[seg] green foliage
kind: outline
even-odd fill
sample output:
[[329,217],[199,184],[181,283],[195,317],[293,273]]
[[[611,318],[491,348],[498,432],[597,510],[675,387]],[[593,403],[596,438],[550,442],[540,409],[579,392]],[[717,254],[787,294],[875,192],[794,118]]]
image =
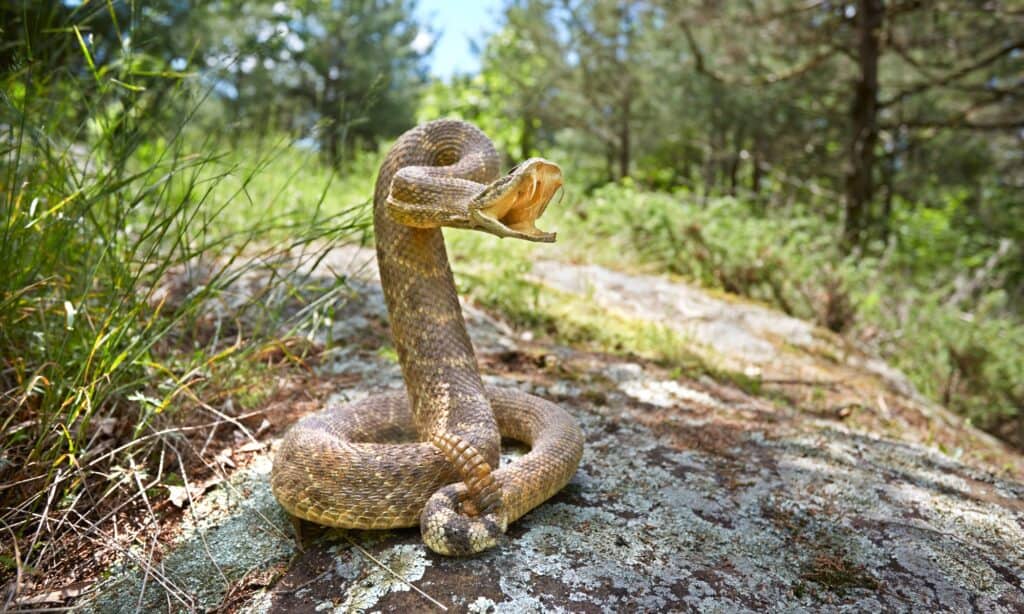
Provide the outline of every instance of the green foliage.
[[[711,199],[705,206],[684,191],[674,195],[639,190],[629,185],[610,184],[551,213],[554,226],[571,227],[565,248],[573,258],[675,273],[700,284],[759,300],[867,343],[908,375],[920,391],[974,420],[978,425],[1019,442],[1024,421],[1024,327],[1005,293],[982,274],[990,263],[999,261],[999,247],[957,228],[960,211],[955,205],[944,210],[922,209],[897,219],[892,243],[877,258],[844,256],[838,246],[839,226],[796,209],[784,212],[763,212],[760,207],[734,198]],[[959,297],[974,280],[980,281],[967,296],[977,307],[965,312]],[[1014,260],[1019,254],[1002,253],[1003,260]]]
[[864,303],[860,316],[866,323],[884,331],[875,342],[889,360],[907,374],[921,392],[969,418],[977,425],[1019,445],[1024,439],[1024,351],[1024,327],[1018,319],[1006,316],[1005,293],[998,292],[982,297],[978,311],[969,314],[949,304],[942,292],[892,287],[889,292],[902,291],[897,296],[881,301]]
[[[552,136],[544,131],[543,116],[559,106],[556,93],[564,70],[562,57],[558,52],[557,31],[552,23],[536,17],[548,10],[537,2],[527,2],[522,6],[512,5],[507,14],[510,25],[494,34],[481,54],[481,70],[477,75],[456,77],[449,83],[433,82],[422,100],[418,116],[419,121],[449,116],[473,122],[492,138],[499,150],[507,154],[514,163],[540,154],[538,147],[541,141],[550,142]],[[531,38],[519,36],[516,28],[530,28]]]
[[[150,57],[128,46],[104,47],[77,29],[77,11],[56,11],[58,21],[34,27],[41,39],[22,47],[24,65],[2,74],[0,112],[0,429],[4,436],[0,457],[0,477],[7,502],[0,519],[19,536],[41,536],[34,529],[43,510],[52,518],[74,509],[84,514],[111,508],[129,492],[140,492],[154,454],[175,450],[161,429],[194,419],[180,408],[208,407],[221,394],[243,405],[260,400],[264,366],[256,355],[268,340],[305,326],[302,313],[290,320],[270,295],[305,300],[286,259],[271,272],[259,273],[263,264],[281,252],[316,257],[310,246],[361,237],[366,223],[364,182],[357,185],[362,197],[324,207],[335,174],[312,163],[287,141],[222,154],[224,142],[188,127],[203,97],[176,72],[152,74]],[[269,278],[263,293],[236,297],[236,280],[252,273]],[[70,37],[76,56],[44,53],[58,36]],[[38,564],[43,551],[24,548],[22,564]],[[266,177],[268,167],[288,168],[286,176]],[[78,57],[62,67],[45,62]]]
[[[852,108],[866,68],[858,57],[863,30],[857,6],[776,0],[762,3],[618,2],[559,3],[548,0],[516,0],[507,2],[499,26],[482,47],[480,74],[432,86],[420,118],[449,114],[473,120],[495,135],[514,161],[540,151],[572,169],[575,180],[588,190],[628,176],[646,187],[668,191],[683,187],[702,199],[729,194],[787,210],[798,203],[804,213],[846,222],[849,238],[863,254],[888,243],[896,214],[946,206],[950,193],[963,200],[965,214],[956,226],[1019,242],[1024,240],[1020,146],[1022,119],[1012,104],[1022,96],[1019,16],[999,5],[973,11],[958,5],[881,6],[886,43],[868,65],[877,67],[877,84],[867,97],[875,102],[866,119],[854,119]],[[1024,265],[1008,272],[1016,296],[1024,296]]]
[[[309,148],[299,147],[287,136],[266,137],[262,142],[250,137],[240,139],[235,146],[217,157],[213,167],[224,174],[219,180],[210,184],[209,202],[230,203],[219,213],[215,225],[208,231],[220,236],[230,238],[260,229],[266,238],[287,241],[295,229],[320,228],[322,232],[329,232],[330,225],[339,219],[346,219],[346,224],[355,224],[365,233],[371,232],[371,197],[377,169],[382,158],[379,152],[358,152],[344,165],[344,174],[320,163],[318,152]],[[261,155],[251,156],[253,151],[263,151]]]
[[674,194],[640,191],[630,184],[609,184],[595,191],[591,196],[573,200],[555,223],[572,227],[572,250],[575,257],[601,260],[612,266],[627,261],[683,276],[706,287],[720,289],[777,305],[790,314],[810,319],[818,317],[816,293],[845,263],[820,218],[795,211],[782,215],[768,215],[735,198],[712,199],[706,206],[684,191]]

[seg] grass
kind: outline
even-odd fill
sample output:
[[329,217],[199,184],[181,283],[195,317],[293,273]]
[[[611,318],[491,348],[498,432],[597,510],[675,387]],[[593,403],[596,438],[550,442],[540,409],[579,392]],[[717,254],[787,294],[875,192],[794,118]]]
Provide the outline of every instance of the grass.
[[680,372],[708,375],[719,381],[727,381],[752,394],[761,393],[760,379],[718,366],[706,350],[694,351],[692,340],[685,338],[673,329],[605,309],[592,301],[529,280],[531,260],[541,256],[545,247],[523,242],[501,241],[481,233],[458,231],[447,234],[459,292],[469,296],[485,307],[499,312],[513,325],[538,332],[560,343],[621,356],[636,356],[650,360]]
[[[0,481],[2,530],[14,538],[15,551],[5,547],[0,563],[5,575],[44,574],[58,555],[61,536],[75,526],[94,523],[126,505],[145,503],[177,456],[184,424],[234,422],[269,393],[268,363],[300,362],[307,346],[299,341],[338,295],[341,286],[327,287],[297,271],[308,270],[333,242],[366,240],[367,218],[365,183],[345,184],[285,140],[243,154],[189,130],[204,94],[179,81],[126,90],[131,74],[61,74],[41,79],[31,67],[5,75],[0,131],[0,339]],[[181,112],[166,122],[130,112],[159,87]],[[71,109],[71,100],[87,100],[104,108]]]
[[[211,186],[210,201],[230,203],[217,217],[216,231],[224,235],[243,235],[252,230],[254,221],[264,227],[263,237],[277,240],[284,239],[298,230],[321,225],[326,227],[341,216],[367,234],[371,231],[372,219],[371,197],[380,157],[373,153],[361,153],[355,156],[342,174],[323,165],[316,151],[295,146],[291,138],[280,135],[261,143],[253,139],[244,139],[219,159],[218,164],[234,171]],[[270,152],[254,158],[249,154],[253,151]]]

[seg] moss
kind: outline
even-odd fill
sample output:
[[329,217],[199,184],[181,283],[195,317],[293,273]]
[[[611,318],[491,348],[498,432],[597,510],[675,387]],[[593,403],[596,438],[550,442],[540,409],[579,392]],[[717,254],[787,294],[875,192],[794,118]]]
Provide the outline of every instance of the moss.
[[246,409],[258,407],[270,397],[277,378],[267,376],[273,368],[258,360],[236,360],[227,365],[220,366],[212,380],[220,383],[217,390],[208,391],[204,398],[210,399],[225,398],[230,398],[242,408]]
[[819,585],[842,596],[847,590],[858,589],[877,590],[880,586],[878,581],[867,571],[865,567],[852,561],[845,552],[822,551],[817,553],[805,566],[801,574],[801,578]]
[[389,345],[385,345],[380,347],[377,353],[380,357],[393,364],[398,364],[398,357],[397,352],[393,346]]
[[809,552],[800,567],[799,579],[790,588],[798,598],[806,594],[809,588],[804,582],[811,582],[839,595],[855,589],[877,590],[880,583],[865,567],[831,531],[827,532],[818,527],[817,519],[804,513],[794,512],[792,506],[781,507],[767,505],[762,508],[762,515],[781,531],[789,536],[789,541],[799,549]]
[[637,356],[655,361],[659,365],[691,375],[703,374],[733,382],[746,391],[756,394],[760,391],[760,379],[712,366],[707,359],[695,350],[691,341],[668,327],[628,316],[599,306],[582,296],[558,290],[492,269],[459,274],[460,283],[470,296],[486,307],[500,312],[514,324],[548,336],[557,342],[626,357]]
[[762,396],[773,397],[776,393],[773,391],[766,391],[763,387],[763,383],[760,376],[752,376],[738,371],[721,368],[709,367],[705,366],[704,373],[720,383],[730,383],[741,390],[752,396]]

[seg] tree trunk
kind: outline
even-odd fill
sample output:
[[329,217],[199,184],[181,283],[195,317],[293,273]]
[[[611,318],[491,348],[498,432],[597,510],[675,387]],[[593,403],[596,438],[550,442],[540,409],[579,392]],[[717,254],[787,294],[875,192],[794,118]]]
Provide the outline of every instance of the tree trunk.
[[717,164],[716,160],[717,150],[715,146],[717,139],[713,132],[708,141],[708,145],[704,148],[705,150],[702,172],[702,178],[703,186],[701,198],[701,202],[702,206],[706,204],[711,195],[717,180]]
[[884,243],[888,244],[891,230],[890,225],[890,219],[893,208],[895,193],[895,180],[898,150],[894,147],[892,151],[886,155],[883,170],[883,178],[885,191],[880,223],[881,225],[881,236]]
[[752,153],[751,191],[756,195],[760,194],[761,190],[764,170],[763,166],[764,162],[759,143],[755,143],[754,149]]
[[631,107],[632,99],[627,87],[627,91],[623,98],[623,104],[621,112],[619,136],[619,149],[618,153],[619,179],[624,179],[630,175],[631,150],[631,136],[630,129]]
[[851,133],[848,148],[848,168],[845,183],[845,210],[844,243],[848,249],[858,246],[868,224],[868,209],[874,193],[873,174],[875,163],[875,149],[878,139],[877,115],[878,111],[878,67],[880,51],[880,32],[885,14],[884,0],[858,0],[857,7],[858,55],[859,76],[850,113]]
[[531,157],[534,148],[533,144],[534,140],[534,129],[533,117],[529,114],[524,114],[522,121],[522,132],[520,142],[520,162]]
[[741,160],[739,153],[733,153],[730,158],[728,170],[729,180],[728,195],[735,197],[737,193],[739,171]]
[[728,164],[728,171],[729,183],[728,194],[731,196],[736,196],[738,191],[739,183],[739,173],[743,158],[743,153],[746,135],[742,125],[735,129],[732,136],[733,142],[732,142],[730,158]]
[[321,153],[326,164],[333,168],[338,168],[341,161],[341,104],[339,88],[334,80],[328,79],[325,87],[321,117],[323,121],[320,142]]
[[614,143],[608,142],[605,146],[605,161],[607,181],[611,182],[615,181],[615,174],[614,169],[615,165],[616,151]]

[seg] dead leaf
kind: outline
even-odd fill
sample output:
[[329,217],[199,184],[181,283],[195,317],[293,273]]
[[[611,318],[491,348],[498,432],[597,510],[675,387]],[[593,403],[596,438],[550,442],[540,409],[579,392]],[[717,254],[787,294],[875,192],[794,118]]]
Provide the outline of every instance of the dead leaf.
[[165,486],[168,490],[168,498],[176,507],[181,508],[188,502],[189,498],[188,499],[187,489],[183,486]]
[[183,508],[190,500],[190,493],[192,499],[199,498],[209,487],[209,485],[203,486],[192,485],[188,490],[185,486],[169,485],[164,485],[168,490],[168,500],[174,505],[179,508]]
[[91,426],[96,429],[97,432],[105,436],[113,436],[118,421],[114,418],[106,417],[98,419],[92,421]]
[[266,446],[266,444],[261,442],[255,441],[251,441],[243,445],[236,449],[237,452],[258,452],[263,450]]
[[223,466],[227,466],[233,468],[236,466],[231,457],[232,456],[232,452],[231,448],[224,448],[214,457],[214,461]]

